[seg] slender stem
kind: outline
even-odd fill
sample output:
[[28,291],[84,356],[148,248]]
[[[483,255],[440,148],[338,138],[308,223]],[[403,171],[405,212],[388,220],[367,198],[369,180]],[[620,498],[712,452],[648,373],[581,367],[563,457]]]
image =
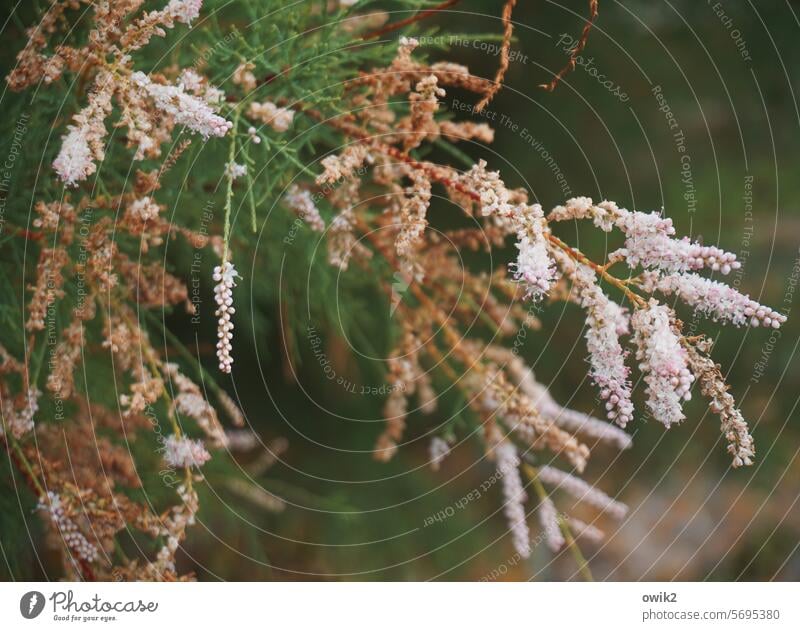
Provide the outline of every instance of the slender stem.
[[34,489],[40,498],[46,495],[45,489],[35,473],[29,460],[22,450],[18,440],[9,434],[7,437],[8,445],[12,449],[11,455],[18,467],[22,472],[28,482]]
[[362,40],[367,40],[381,37],[381,36],[432,16],[441,11],[456,5],[461,0],[447,0],[435,6],[421,11],[410,17],[393,23],[369,32],[362,36]]
[[554,77],[549,83],[539,85],[539,87],[551,92],[553,91],[566,74],[574,69],[577,63],[577,58],[584,48],[588,40],[589,34],[598,15],[598,8],[599,0],[589,0],[589,16],[583,28],[578,42],[570,51],[570,55],[567,63]]
[[591,260],[582,253],[565,243],[560,239],[549,232],[546,236],[551,243],[565,252],[569,257],[578,262],[588,266],[592,269],[605,280],[622,291],[634,306],[641,308],[646,307],[647,303],[642,297],[632,291],[626,282],[610,274],[607,270],[607,266],[602,266]]
[[224,241],[222,262],[224,266],[228,259],[230,232],[231,228],[230,217],[232,208],[233,188],[233,176],[232,167],[235,158],[236,136],[238,129],[238,125],[241,112],[241,107],[237,106],[234,110],[233,125],[231,131],[232,136],[229,151],[229,156],[227,168],[227,183],[226,196],[224,210],[224,224],[223,241]]
[[[587,561],[573,535],[566,520],[558,516],[558,522],[566,543],[574,558],[581,574],[586,582],[593,582],[594,580]],[[532,485],[541,501],[544,501],[549,497],[546,490],[539,479],[537,469],[529,464],[523,463],[522,468],[531,480]]]

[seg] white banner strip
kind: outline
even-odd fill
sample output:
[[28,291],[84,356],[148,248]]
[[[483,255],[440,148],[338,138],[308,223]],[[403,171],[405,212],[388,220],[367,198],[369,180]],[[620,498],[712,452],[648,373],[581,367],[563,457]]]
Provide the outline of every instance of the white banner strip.
[[334,629],[383,631],[444,628],[487,631],[517,628],[544,629],[695,629],[800,629],[800,586],[795,583],[433,583],[185,583],[181,584],[123,583],[0,583],[0,629],[59,629],[84,627],[116,629],[188,629],[190,624],[200,624],[202,629],[277,629]]

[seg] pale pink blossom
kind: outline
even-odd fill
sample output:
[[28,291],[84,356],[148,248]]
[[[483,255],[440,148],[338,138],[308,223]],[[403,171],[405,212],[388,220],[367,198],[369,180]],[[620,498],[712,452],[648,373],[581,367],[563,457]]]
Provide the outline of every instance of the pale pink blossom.
[[486,353],[491,357],[500,350],[503,354],[500,361],[507,361],[506,367],[510,375],[522,393],[528,397],[541,416],[554,422],[560,427],[572,433],[579,433],[622,449],[627,449],[633,444],[629,435],[614,425],[585,413],[564,407],[557,403],[548,390],[546,386],[536,380],[532,370],[525,365],[523,361],[510,350],[497,347],[490,347],[490,352]]
[[668,427],[685,419],[682,409],[682,402],[691,398],[690,389],[694,378],[689,369],[687,353],[680,343],[679,338],[673,327],[670,309],[651,299],[647,307],[637,310],[632,317],[631,321],[634,331],[634,337],[637,347],[637,357],[647,385],[648,407],[656,420]]
[[111,111],[112,107],[111,101],[114,83],[110,73],[102,71],[97,74],[87,105],[73,117],[74,124],[67,125],[67,134],[63,136],[61,149],[53,163],[53,168],[65,184],[72,186],[85,179],[96,171],[96,162],[104,158],[107,131],[105,125],[105,119]]
[[158,205],[150,196],[145,196],[136,200],[129,205],[128,209],[131,215],[144,222],[154,219],[158,216],[160,210]]
[[194,467],[199,467],[206,463],[211,457],[201,441],[178,436],[174,435],[170,435],[165,441],[164,446],[164,460],[171,467],[177,468]]
[[198,17],[202,4],[202,0],[170,0],[166,8],[166,12],[177,21],[188,25]]
[[512,537],[512,542],[517,553],[523,558],[528,558],[531,552],[528,529],[524,504],[527,498],[524,490],[519,472],[520,462],[515,445],[506,439],[497,444],[494,451],[497,462],[497,468],[502,480],[504,499],[504,511]]
[[613,499],[598,489],[579,478],[554,467],[543,466],[538,469],[538,477],[541,482],[570,495],[577,500],[590,505],[617,519],[623,519],[627,513],[627,506]]
[[615,221],[619,220],[620,214],[617,205],[613,202],[604,201],[594,206],[592,199],[588,197],[575,197],[566,201],[564,205],[555,207],[549,214],[548,219],[554,221],[592,219],[595,225],[606,232],[612,231]]
[[628,333],[628,320],[625,311],[617,304],[608,299],[596,282],[596,276],[593,270],[583,265],[578,265],[575,275],[576,288],[581,306],[586,309],[587,319],[586,337],[590,363],[590,375],[595,384],[600,388],[600,395],[604,402],[608,418],[615,421],[620,427],[625,427],[632,418],[634,409],[631,399],[631,385],[629,379],[629,369],[625,363],[627,353],[621,346],[619,336]]
[[231,319],[235,311],[233,304],[233,287],[235,287],[238,274],[231,262],[227,261],[221,266],[215,266],[213,273],[213,279],[216,283],[214,291],[218,307],[215,313],[218,319],[218,331],[217,354],[220,370],[224,373],[230,373],[233,360],[231,353],[232,349],[232,342],[234,325]]
[[252,126],[249,126],[247,132],[249,137],[253,144],[261,144],[261,138],[258,134],[256,128]]
[[737,326],[747,325],[779,328],[782,323],[786,321],[786,316],[760,304],[726,284],[691,273],[660,276],[654,272],[643,276],[643,287],[648,293],[656,290],[668,295],[675,294],[698,311],[718,320],[727,321]]
[[206,82],[204,77],[191,68],[187,68],[181,71],[178,81],[178,87],[193,94],[198,95],[202,94],[204,91]]
[[560,221],[572,219],[592,219],[595,225],[608,233],[614,226],[626,235],[625,246],[615,253],[625,259],[631,267],[657,268],[669,272],[681,272],[708,268],[725,274],[740,267],[735,255],[713,246],[705,246],[686,238],[674,239],[675,230],[672,221],[655,212],[647,213],[620,208],[613,201],[603,201],[595,206],[589,197],[579,197],[568,200],[565,205],[554,208],[549,215],[549,220]]
[[52,491],[48,491],[45,497],[40,498],[38,508],[46,512],[64,543],[78,559],[91,563],[97,561],[99,556],[97,547],[88,541],[71,518],[67,515],[60,496]]
[[243,177],[247,174],[247,166],[243,164],[239,164],[235,162],[231,162],[226,165],[225,172],[227,176],[234,180]]
[[213,446],[218,447],[223,447],[227,446],[227,436],[221,426],[215,410],[199,392],[181,392],[174,398],[174,408],[182,415],[195,419],[211,441]]
[[277,106],[270,101],[258,102],[253,101],[248,108],[248,116],[253,119],[257,119],[273,128],[276,132],[283,132],[287,131],[293,122],[294,114],[294,110],[284,107]]
[[442,437],[434,436],[429,443],[429,451],[430,465],[433,470],[438,471],[441,463],[449,454],[451,450],[450,445]]
[[65,184],[72,186],[85,179],[95,171],[96,167],[93,160],[93,155],[86,136],[85,128],[72,125],[68,126],[69,132],[63,137],[61,149],[53,163],[53,167],[59,177]]
[[250,451],[262,446],[259,436],[250,429],[229,429],[225,431],[227,448],[233,452],[245,452]]
[[2,417],[0,424],[0,437],[3,437],[6,431],[11,435],[19,439],[34,429],[34,417],[37,413],[39,409],[38,401],[42,393],[35,387],[31,387],[25,394],[24,399],[21,394],[19,399],[23,399],[21,406],[15,404],[13,399],[5,398],[2,403]]
[[555,264],[548,251],[547,241],[544,234],[544,217],[540,204],[525,207],[520,213],[517,231],[518,241],[516,245],[518,252],[517,262],[510,264],[515,280],[523,282],[527,289],[526,296],[538,299],[548,292],[550,288],[555,275]]
[[549,497],[544,497],[540,503],[538,510],[539,519],[545,537],[545,541],[548,547],[554,552],[558,552],[566,544],[560,527],[558,513],[555,506]]
[[310,191],[299,187],[293,183],[290,187],[284,197],[284,201],[288,207],[294,211],[302,220],[308,224],[311,229],[317,232],[324,232],[325,228],[325,223],[320,214],[320,212],[314,201],[313,197]]
[[208,103],[201,99],[185,92],[182,86],[165,85],[152,82],[148,76],[141,72],[136,72],[131,75],[132,83],[147,93],[153,100],[156,107],[173,118],[177,124],[186,126],[206,139],[212,136],[224,136],[232,127],[232,123],[215,113]]
[[673,239],[675,231],[671,220],[656,213],[621,211],[621,218],[615,223],[626,235],[625,247],[618,251],[631,267],[657,268],[669,272],[680,272],[707,268],[727,274],[732,270],[741,267],[735,255],[713,246],[704,246],[692,241],[687,237],[680,239]]
[[601,544],[605,536],[601,530],[591,524],[587,524],[581,520],[576,518],[570,517],[568,521],[569,526],[573,534],[576,538],[581,538],[595,544]]
[[512,211],[511,197],[500,176],[498,171],[490,171],[486,170],[487,163],[483,160],[479,160],[471,169],[460,176],[459,180],[472,189],[480,196],[480,212],[482,216],[498,215],[502,217],[511,215]]

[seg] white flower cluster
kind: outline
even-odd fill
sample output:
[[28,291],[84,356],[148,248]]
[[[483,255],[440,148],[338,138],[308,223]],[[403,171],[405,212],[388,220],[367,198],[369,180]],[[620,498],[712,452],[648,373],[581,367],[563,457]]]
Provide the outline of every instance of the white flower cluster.
[[221,427],[215,410],[199,392],[181,392],[175,397],[174,402],[175,409],[182,415],[195,419],[200,427],[210,439],[212,446],[219,447],[227,446],[227,437],[224,431]]
[[239,163],[231,162],[226,165],[225,172],[227,176],[234,180],[244,176],[247,174],[247,166]]
[[570,517],[568,521],[569,526],[575,537],[584,539],[593,543],[598,544],[602,542],[605,535],[601,530],[591,524],[587,524],[581,520],[576,518]]
[[149,196],[145,196],[136,200],[129,205],[128,210],[132,216],[144,222],[154,219],[158,216],[160,209],[157,203]]
[[152,99],[157,108],[173,118],[177,124],[184,125],[207,140],[211,136],[224,136],[232,127],[232,123],[215,113],[206,101],[185,92],[182,86],[166,85],[155,83],[141,71],[131,74],[132,83],[147,93]]
[[517,234],[518,240],[516,247],[519,251],[517,261],[510,266],[514,274],[515,280],[524,282],[527,289],[526,298],[539,299],[549,291],[556,272],[555,264],[548,252],[547,241],[544,234],[545,226],[544,217],[541,206],[537,204],[525,207],[521,212]]
[[166,8],[166,12],[170,15],[177,21],[188,25],[199,16],[203,0],[170,0]]
[[694,378],[689,369],[687,352],[682,346],[672,324],[670,310],[651,298],[646,308],[638,309],[631,318],[637,350],[636,357],[645,376],[648,398],[647,404],[654,417],[668,428],[673,424],[678,423],[685,418],[682,409],[682,401],[691,399],[690,389]]
[[74,521],[68,517],[64,509],[60,496],[52,491],[47,491],[47,497],[40,498],[39,508],[48,512],[51,520],[61,536],[64,543],[77,558],[90,563],[98,560],[98,551],[95,545],[89,542],[80,531]]
[[504,499],[504,512],[508,522],[514,548],[522,558],[529,558],[531,551],[529,530],[527,524],[524,503],[527,498],[524,490],[519,472],[520,462],[515,445],[506,439],[495,446],[495,455],[497,462],[497,467],[502,479]]
[[177,468],[194,467],[199,467],[206,463],[211,457],[201,441],[178,436],[174,435],[170,435],[164,442],[164,461],[171,467]]
[[84,180],[96,171],[95,160],[103,160],[106,131],[104,120],[112,110],[111,100],[113,89],[113,80],[108,72],[99,72],[95,79],[94,88],[89,97],[89,104],[73,117],[74,123],[67,127],[68,133],[63,137],[60,151],[52,165],[61,180],[68,186],[74,186],[80,181]]
[[261,144],[261,138],[258,133],[255,127],[249,126],[247,131],[249,139],[255,144]]
[[559,523],[558,512],[552,500],[548,497],[544,497],[541,502],[538,509],[538,513],[547,546],[554,552],[558,552],[564,546],[565,542]]
[[232,288],[236,285],[235,279],[239,276],[232,262],[226,261],[220,266],[215,267],[213,273],[213,279],[216,283],[214,291],[215,295],[215,300],[218,306],[215,314],[218,319],[218,331],[217,354],[220,370],[225,373],[230,373],[233,360],[231,353],[232,349],[232,342],[234,325],[231,319],[234,313]]
[[500,176],[498,171],[490,171],[486,170],[487,163],[482,159],[469,170],[461,176],[461,180],[477,192],[480,197],[480,211],[483,216],[498,215],[502,217],[510,215],[512,210],[511,196]]
[[68,133],[63,137],[60,151],[53,163],[53,167],[61,180],[70,187],[78,182],[84,180],[95,171],[96,167],[93,160],[93,155],[86,138],[86,132],[85,128],[70,125]]
[[430,465],[433,470],[438,471],[442,462],[449,454],[451,450],[450,446],[447,441],[438,436],[434,436],[431,440],[429,446],[429,451]]

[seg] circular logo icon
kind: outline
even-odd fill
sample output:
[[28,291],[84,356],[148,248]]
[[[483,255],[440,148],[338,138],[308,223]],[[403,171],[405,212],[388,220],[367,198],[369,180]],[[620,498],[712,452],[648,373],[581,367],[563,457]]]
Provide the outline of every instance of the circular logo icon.
[[20,611],[23,617],[27,619],[32,619],[40,615],[44,608],[45,604],[45,597],[41,592],[35,591],[30,591],[23,595],[20,601]]

